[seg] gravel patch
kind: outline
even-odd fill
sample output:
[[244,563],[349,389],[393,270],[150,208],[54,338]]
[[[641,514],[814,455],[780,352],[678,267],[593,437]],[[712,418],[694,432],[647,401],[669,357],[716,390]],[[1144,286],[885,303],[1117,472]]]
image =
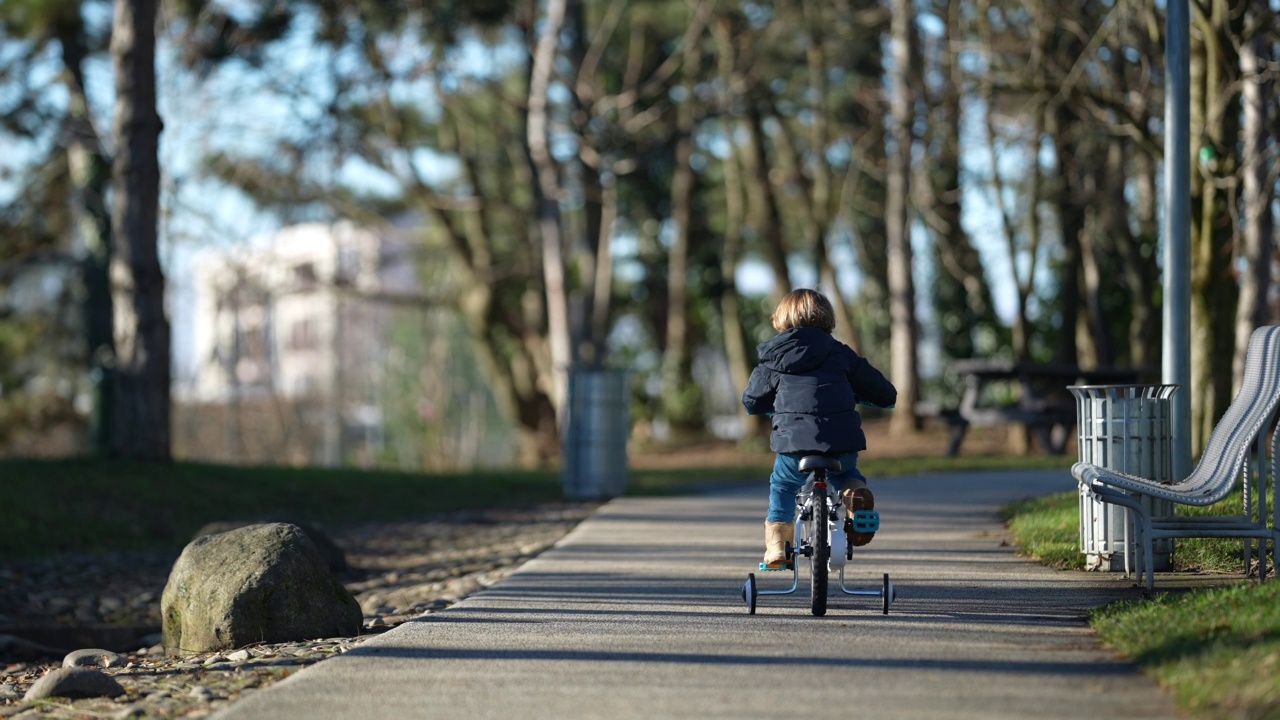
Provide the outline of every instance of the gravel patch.
[[[591,503],[562,503],[521,510],[490,510],[408,522],[361,525],[330,533],[345,552],[350,569],[338,576],[361,604],[365,631],[360,636],[278,644],[259,644],[233,650],[180,657],[165,656],[159,642],[159,599],[176,553],[123,553],[0,563],[0,718],[199,718],[278,681],[307,666],[350,650],[367,638],[419,616],[444,609],[468,595],[493,584],[560,539],[598,506]],[[124,692],[115,697],[23,699],[39,679],[63,665],[67,654],[71,665],[90,665],[119,683]],[[104,647],[119,653],[119,660],[102,655]]]

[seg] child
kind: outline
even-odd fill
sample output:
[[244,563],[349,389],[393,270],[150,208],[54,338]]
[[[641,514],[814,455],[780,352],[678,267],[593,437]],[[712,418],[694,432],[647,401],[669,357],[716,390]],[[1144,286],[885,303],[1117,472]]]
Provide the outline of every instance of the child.
[[[758,347],[760,363],[754,370],[742,398],[748,414],[768,414],[772,416],[771,450],[777,453],[770,481],[770,502],[766,523],[766,552],[762,563],[774,568],[786,565],[785,544],[794,538],[795,496],[806,480],[798,468],[801,457],[816,454],[838,457],[842,470],[827,477],[831,486],[836,490],[847,513],[874,507],[874,499],[856,465],[858,454],[867,446],[856,404],[860,403],[892,409],[898,396],[895,387],[865,359],[831,335],[835,319],[833,306],[823,294],[809,289],[796,289],[785,296],[772,315],[772,325],[779,334]],[[855,533],[851,535],[853,545],[866,545],[875,533]]]

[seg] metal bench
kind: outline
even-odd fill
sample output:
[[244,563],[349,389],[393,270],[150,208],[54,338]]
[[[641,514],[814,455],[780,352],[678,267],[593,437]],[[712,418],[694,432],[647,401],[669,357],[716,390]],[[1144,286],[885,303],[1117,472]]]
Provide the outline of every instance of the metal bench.
[[[1268,431],[1274,430],[1280,398],[1280,326],[1267,326],[1255,330],[1250,339],[1242,388],[1211,434],[1208,445],[1195,469],[1184,479],[1169,483],[1152,481],[1085,463],[1077,463],[1071,468],[1082,489],[1101,501],[1126,507],[1133,528],[1128,556],[1139,555],[1148,593],[1154,589],[1153,543],[1156,539],[1200,537],[1244,539],[1245,572],[1252,557],[1251,539],[1259,539],[1260,575],[1265,576],[1267,542],[1271,543],[1272,564],[1276,568],[1279,512],[1275,505],[1275,484],[1280,462],[1280,433],[1272,433],[1269,451],[1267,445]],[[1135,495],[1145,495],[1191,506],[1207,506],[1224,499],[1240,482],[1244,491],[1241,515],[1190,517],[1153,517]],[[1267,489],[1271,487],[1269,516]]]

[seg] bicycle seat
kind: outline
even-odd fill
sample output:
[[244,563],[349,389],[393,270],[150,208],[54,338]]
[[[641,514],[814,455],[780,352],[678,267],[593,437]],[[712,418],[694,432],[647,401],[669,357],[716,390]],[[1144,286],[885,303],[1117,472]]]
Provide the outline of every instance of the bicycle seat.
[[798,468],[802,472],[809,472],[818,469],[822,469],[832,472],[838,472],[842,469],[838,458],[822,455],[809,455],[802,457]]

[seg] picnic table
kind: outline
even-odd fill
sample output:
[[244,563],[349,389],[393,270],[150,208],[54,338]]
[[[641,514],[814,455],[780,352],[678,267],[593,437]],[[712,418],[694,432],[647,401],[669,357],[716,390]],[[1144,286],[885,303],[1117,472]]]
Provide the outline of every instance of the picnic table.
[[[1072,364],[1037,363],[995,359],[970,359],[952,362],[951,369],[963,379],[963,394],[958,408],[940,410],[937,414],[948,423],[950,429],[947,455],[957,455],[970,426],[1026,425],[1046,453],[1057,455],[1063,454],[1076,421],[1075,403],[1065,386],[1076,384],[1127,384],[1137,382],[1138,370],[1109,368],[1084,369]],[[1003,394],[993,392],[999,385],[1005,385]]]

